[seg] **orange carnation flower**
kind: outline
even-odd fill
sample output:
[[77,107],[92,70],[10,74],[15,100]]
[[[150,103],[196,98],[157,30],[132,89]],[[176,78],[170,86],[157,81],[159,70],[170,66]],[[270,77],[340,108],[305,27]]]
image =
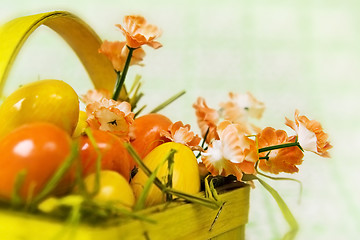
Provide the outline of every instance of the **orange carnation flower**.
[[219,138],[215,140],[209,145],[207,150],[202,153],[202,161],[209,172],[213,175],[218,175],[227,176],[231,174],[237,177],[240,182],[244,173],[251,174],[255,173],[254,165],[258,158],[257,148],[255,142],[244,135],[244,133],[240,131],[237,124],[233,124],[229,121],[224,121],[219,124],[217,131]]
[[103,98],[99,101],[97,101],[87,105],[86,110],[88,117],[87,122],[91,128],[98,129],[104,131],[108,131],[113,133],[124,139],[129,140],[129,126],[133,123],[134,119],[134,114],[131,110],[131,105],[127,102],[118,102],[111,99]]
[[155,49],[160,48],[162,44],[154,40],[159,37],[161,33],[157,26],[153,25],[147,23],[144,17],[131,15],[132,16],[125,16],[122,25],[119,24],[115,25],[121,29],[126,38],[126,43],[129,47],[134,48],[138,48],[145,44]]
[[260,119],[265,109],[265,104],[259,101],[249,92],[245,94],[237,94],[230,92],[229,94],[230,100],[224,103],[219,104],[221,105],[223,116],[225,120],[229,120],[234,123],[238,123],[243,125],[243,129],[245,130],[247,134],[251,134],[260,130],[255,126],[249,123],[248,118],[250,117]]
[[89,91],[85,94],[81,96],[81,101],[85,104],[87,105],[92,103],[101,101],[101,99],[106,98],[110,98],[110,92],[104,89],[95,89],[93,90],[87,90]]
[[332,145],[328,141],[328,136],[323,130],[322,126],[318,121],[314,120],[310,120],[305,116],[299,116],[299,110],[295,110],[295,122],[290,120],[286,118],[286,124],[294,130],[295,130],[298,136],[298,141],[300,145],[304,150],[311,151],[323,157],[330,157],[328,150],[332,148]]
[[178,121],[169,126],[169,130],[167,131],[161,130],[160,135],[165,137],[174,142],[181,143],[193,149],[197,149],[201,139],[199,136],[194,134],[194,132],[190,131],[191,126],[188,124],[184,125],[181,121]]
[[218,138],[216,130],[216,124],[218,123],[219,119],[219,112],[212,108],[209,108],[205,101],[205,99],[201,97],[199,97],[193,107],[195,109],[195,113],[197,118],[197,122],[201,132],[203,138],[208,130],[208,134],[206,140],[207,143],[210,143],[212,139]]
[[[298,172],[299,169],[295,166],[302,164],[302,159],[304,155],[302,151],[296,146],[290,147],[273,150],[268,154],[268,152],[264,152],[259,154],[260,157],[268,156],[268,160],[262,159],[259,162],[259,167],[261,170],[275,174],[279,174],[280,172],[293,173]],[[295,141],[295,137],[288,138],[287,133],[282,130],[276,130],[270,127],[264,129],[257,135],[258,139],[258,147],[261,148],[293,142]]]
[[[118,41],[113,42],[107,41],[105,40],[102,44],[98,52],[103,54],[111,61],[113,66],[115,70],[119,72],[123,70],[129,51],[128,47],[126,46],[126,42],[122,42]],[[143,65],[139,63],[143,60],[144,56],[145,58],[145,53],[143,49],[139,47],[133,51],[132,57],[130,63],[130,65]]]

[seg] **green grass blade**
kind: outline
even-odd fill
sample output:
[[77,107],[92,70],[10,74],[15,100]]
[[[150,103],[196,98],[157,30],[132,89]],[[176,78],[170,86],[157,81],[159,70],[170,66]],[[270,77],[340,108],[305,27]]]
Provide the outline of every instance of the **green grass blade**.
[[25,179],[27,173],[25,169],[24,169],[17,174],[14,185],[11,197],[11,206],[16,208],[16,207],[20,206],[23,202],[20,196],[20,190],[23,185],[23,183]]
[[94,137],[90,128],[86,128],[85,131],[85,133],[88,137],[95,150],[96,154],[97,154],[96,163],[95,179],[94,188],[92,193],[90,193],[91,196],[95,196],[98,192],[100,188],[100,177],[101,165],[102,155],[100,150]]
[[52,192],[63,177],[70,168],[74,162],[77,158],[78,157],[79,149],[77,142],[74,142],[71,147],[71,151],[69,155],[47,183],[40,193],[35,197],[31,203],[32,206],[35,206],[40,202]]
[[[176,150],[172,149],[171,149],[166,159],[168,163],[168,173],[166,187],[168,188],[172,188],[173,186],[173,180],[174,162],[174,155],[176,152]],[[166,201],[171,201],[172,199],[172,195],[168,193],[166,195]]]
[[174,101],[186,93],[186,91],[184,90],[174,95],[164,102],[152,110],[150,113],[156,113],[161,110]]
[[299,227],[297,222],[287,205],[275,189],[274,189],[264,181],[258,178],[257,179],[262,185],[272,196],[277,203],[285,219],[289,225],[290,226],[290,230],[286,233],[282,239],[285,240],[292,240],[296,237],[298,230]]
[[[172,188],[166,188],[166,186],[156,177],[153,182],[161,191],[165,193],[169,193],[178,197],[186,200],[190,202],[196,203],[213,209],[217,209],[222,205],[222,201],[217,201],[210,199],[205,198],[196,196],[179,191]],[[150,169],[144,164],[139,156],[134,149],[129,143],[125,143],[125,147],[129,153],[133,158],[138,165],[140,169],[144,171],[145,174],[149,177],[152,173]]]
[[157,175],[157,173],[162,164],[156,167],[156,168],[149,177],[144,186],[144,188],[139,197],[133,209],[134,211],[138,211],[144,209],[145,207],[145,202],[149,193],[150,190]]

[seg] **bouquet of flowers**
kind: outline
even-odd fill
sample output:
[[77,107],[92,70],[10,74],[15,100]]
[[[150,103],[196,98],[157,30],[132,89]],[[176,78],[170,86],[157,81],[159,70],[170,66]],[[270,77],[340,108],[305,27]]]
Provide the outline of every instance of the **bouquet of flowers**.
[[[43,80],[22,86],[5,99],[0,108],[0,115],[4,124],[0,125],[0,177],[0,197],[2,205],[69,219],[74,223],[83,220],[90,222],[122,216],[149,221],[139,210],[165,202],[181,201],[190,202],[218,210],[219,215],[225,203],[218,194],[216,189],[219,185],[231,182],[242,182],[253,186],[253,181],[258,181],[268,190],[278,203],[291,229],[283,238],[293,239],[297,231],[297,222],[280,196],[263,178],[277,178],[266,174],[296,173],[303,160],[305,150],[323,157],[329,157],[328,150],[332,147],[319,121],[309,119],[296,110],[293,119],[286,118],[285,124],[294,131],[290,136],[286,131],[267,127],[259,127],[252,123],[252,119],[261,119],[266,106],[249,92],[244,94],[229,92],[229,98],[220,103],[217,108],[210,107],[201,96],[193,103],[194,112],[200,131],[197,135],[183,119],[173,121],[158,112],[183,95],[186,91],[180,91],[145,115],[146,105],[138,106],[143,95],[141,91],[141,77],[137,76],[130,87],[126,86],[126,76],[131,65],[142,65],[146,46],[157,49],[163,46],[157,40],[162,33],[158,27],[148,23],[143,16],[125,16],[122,24],[116,25],[125,37],[123,41],[103,41],[98,51],[110,61],[116,74],[116,82],[112,92],[107,89],[92,89],[80,97],[85,106],[85,111],[80,111],[77,93],[67,83],[57,80]],[[202,189],[205,193],[205,197],[197,195]]]

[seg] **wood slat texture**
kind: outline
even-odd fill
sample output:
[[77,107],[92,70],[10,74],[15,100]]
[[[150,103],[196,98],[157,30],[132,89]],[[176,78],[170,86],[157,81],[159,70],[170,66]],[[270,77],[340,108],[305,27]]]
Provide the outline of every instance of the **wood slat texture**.
[[149,239],[153,240],[160,239],[211,239],[220,240],[225,239],[229,240],[233,239],[239,240],[244,239],[245,225],[248,221],[249,203],[249,185],[226,192],[220,195],[222,199],[226,202],[211,231],[209,230],[217,214],[217,210],[213,210],[199,205],[193,204],[173,203],[169,205],[160,205],[144,211],[146,215],[157,222],[156,224],[145,222],[138,220],[133,220],[119,225],[107,227],[97,227],[86,225],[81,225],[75,229],[65,226],[62,222],[51,220],[44,218],[11,211],[0,211],[0,235],[2,240],[33,239],[67,239],[79,240],[96,239],[115,239],[134,240]]

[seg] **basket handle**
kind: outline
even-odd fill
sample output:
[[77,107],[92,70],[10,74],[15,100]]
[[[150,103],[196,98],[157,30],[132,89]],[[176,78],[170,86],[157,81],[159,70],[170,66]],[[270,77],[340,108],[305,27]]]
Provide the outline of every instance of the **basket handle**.
[[95,88],[103,88],[112,91],[115,83],[116,75],[110,61],[104,55],[97,53],[102,42],[95,32],[83,21],[69,12],[58,11],[44,13],[17,18],[7,23],[0,28],[0,96],[2,95],[4,86],[9,72],[18,53],[24,43],[33,31],[34,31],[41,25],[46,25],[60,35],[71,47],[75,52],[84,66],[93,83]]

